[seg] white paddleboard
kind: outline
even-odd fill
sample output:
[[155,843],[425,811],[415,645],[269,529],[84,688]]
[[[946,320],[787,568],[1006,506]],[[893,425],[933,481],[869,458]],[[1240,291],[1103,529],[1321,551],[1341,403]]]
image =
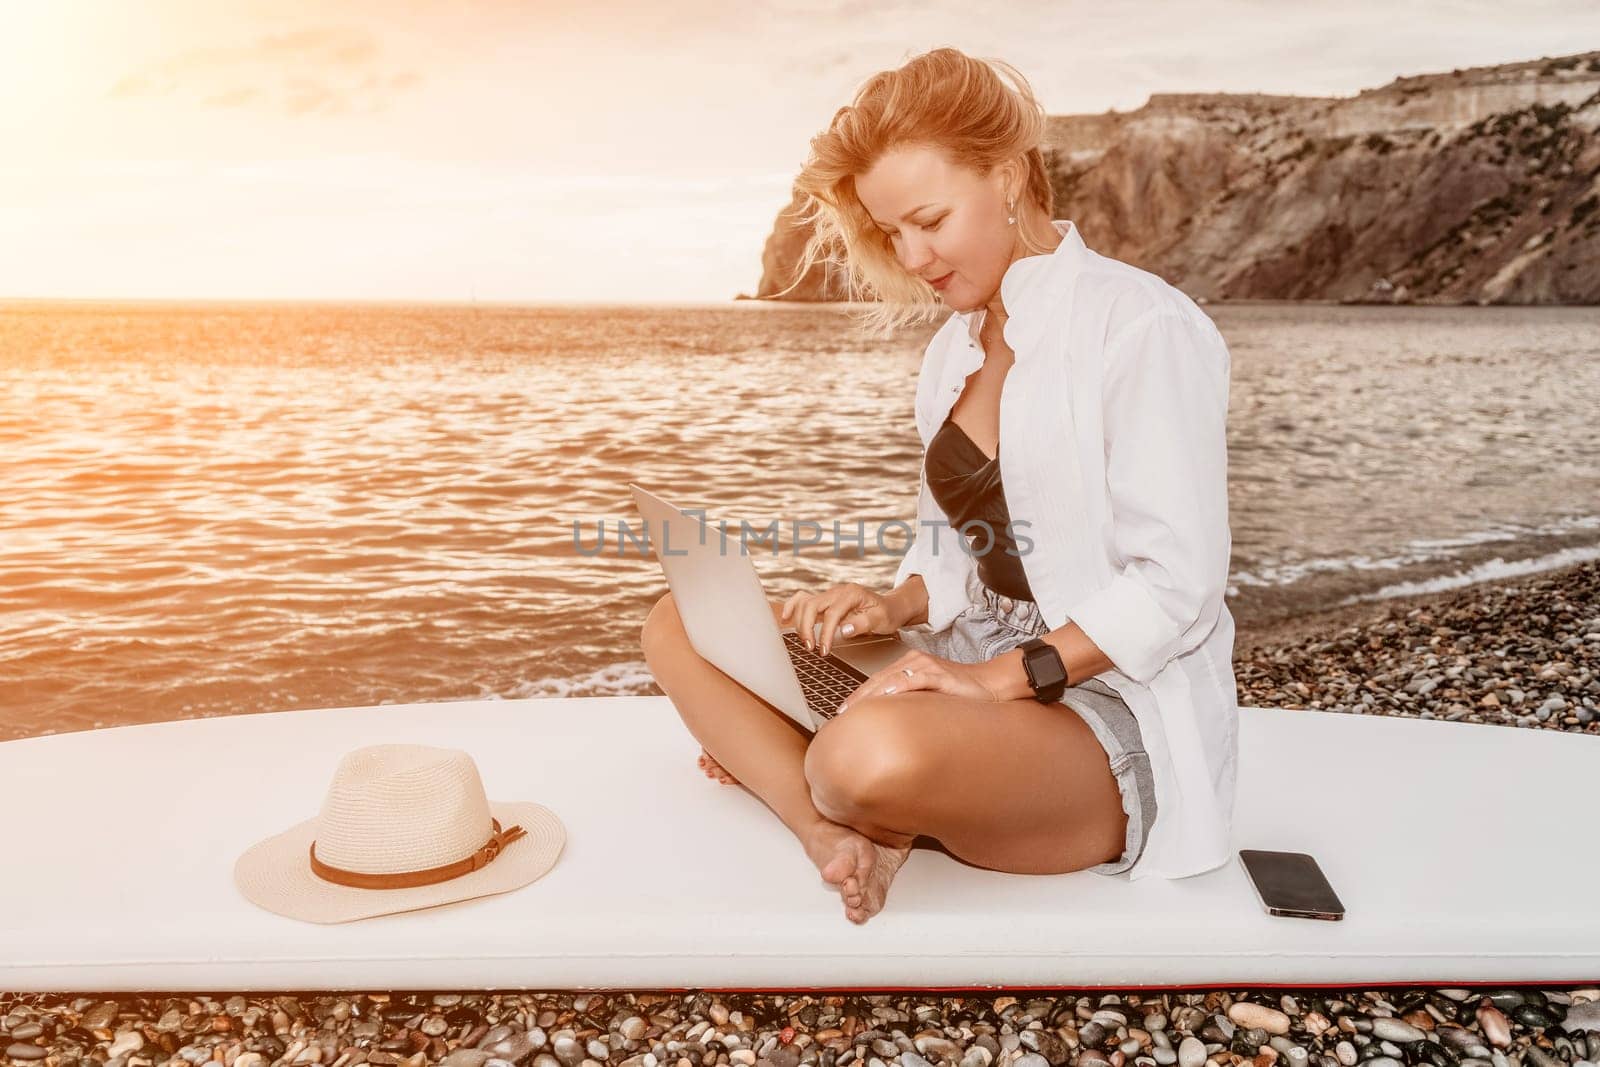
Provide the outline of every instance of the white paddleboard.
[[[968,866],[939,851],[916,849],[897,876],[884,911],[857,927],[786,828],[752,793],[708,780],[694,763],[700,749],[664,696],[438,703],[259,714],[96,730],[0,743],[5,878],[0,879],[0,988],[71,991],[351,988],[945,988],[1264,984],[1579,982],[1600,976],[1600,924],[1592,899],[1600,868],[1591,827],[1600,799],[1600,746],[1589,736],[1462,723],[1244,707],[1233,847],[1310,852],[1348,909],[1342,922],[1274,917],[1264,912],[1237,859],[1210,873],[1173,881],[1092,874],[1011,875]],[[232,884],[233,860],[251,844],[316,814],[339,757],[349,749],[389,741],[465,748],[475,759],[491,800],[538,801],[557,812],[569,836],[555,867],[533,884],[502,895],[339,925],[303,923],[255,907]]]

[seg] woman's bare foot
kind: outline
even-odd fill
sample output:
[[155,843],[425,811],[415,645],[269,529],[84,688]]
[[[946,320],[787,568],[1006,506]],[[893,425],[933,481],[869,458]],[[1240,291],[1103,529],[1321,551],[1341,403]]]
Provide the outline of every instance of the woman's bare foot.
[[706,774],[724,784],[739,784],[737,779],[717,762],[703,747],[702,752],[697,762]]
[[911,847],[893,848],[881,845],[851,828],[826,820],[819,824],[804,843],[808,855],[818,867],[824,880],[838,889],[848,918],[859,926],[884,907],[889,887],[896,873],[908,857]]

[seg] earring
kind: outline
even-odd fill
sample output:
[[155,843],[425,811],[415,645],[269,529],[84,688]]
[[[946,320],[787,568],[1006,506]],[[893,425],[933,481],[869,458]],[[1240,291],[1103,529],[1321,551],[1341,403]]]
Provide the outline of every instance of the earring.
[[1016,221],[1014,213],[1014,199],[1008,198],[1008,225],[1014,225]]

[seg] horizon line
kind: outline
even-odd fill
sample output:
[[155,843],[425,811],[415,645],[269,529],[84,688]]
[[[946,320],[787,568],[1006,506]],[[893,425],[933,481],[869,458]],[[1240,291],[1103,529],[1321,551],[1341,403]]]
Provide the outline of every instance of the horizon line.
[[721,306],[725,304],[766,302],[748,296],[697,300],[499,300],[470,299],[464,300],[427,297],[409,298],[274,297],[136,297],[110,296],[73,297],[57,296],[0,296],[0,306],[22,304],[89,304],[220,305],[244,304],[281,305],[339,305],[474,307],[524,307],[528,308],[673,306],[692,307]]

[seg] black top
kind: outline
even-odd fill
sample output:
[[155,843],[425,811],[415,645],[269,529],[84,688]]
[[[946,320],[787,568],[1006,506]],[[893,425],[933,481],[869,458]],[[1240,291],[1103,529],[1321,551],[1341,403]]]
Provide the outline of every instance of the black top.
[[[989,459],[960,426],[947,417],[928,445],[926,458],[928,488],[958,534],[965,523],[979,521],[989,526],[975,525],[967,532],[968,552],[973,556],[982,582],[1003,596],[1032,602],[1033,598],[1014,539],[1006,532],[1010,519],[1002,485],[998,458]],[[961,545],[951,542],[947,531],[940,531],[940,551],[962,551]]]

